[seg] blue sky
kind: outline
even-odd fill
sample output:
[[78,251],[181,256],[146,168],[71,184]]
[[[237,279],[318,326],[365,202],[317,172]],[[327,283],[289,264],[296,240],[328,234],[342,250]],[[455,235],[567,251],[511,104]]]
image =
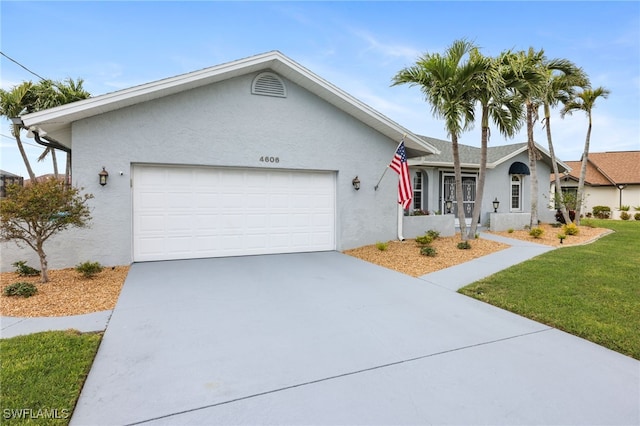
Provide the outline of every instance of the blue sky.
[[[485,55],[496,55],[507,49],[544,49],[548,58],[566,58],[581,66],[588,74],[594,87],[603,86],[611,91],[609,98],[599,100],[594,112],[591,152],[640,150],[640,1],[545,2],[426,1],[420,2],[226,2],[208,1],[186,2],[109,2],[43,2],[3,0],[0,4],[2,52],[43,77],[60,80],[68,77],[84,79],[86,89],[94,96],[273,50],[279,51],[415,133],[448,140],[442,122],[433,117],[418,88],[405,86],[390,87],[391,78],[401,69],[411,65],[425,52],[441,52],[456,39],[465,38],[478,44]],[[552,126],[556,154],[563,160],[579,160],[588,128],[586,119],[581,113],[564,119],[554,114]],[[14,142],[10,136],[9,121],[0,121],[0,168],[18,174],[27,175]],[[7,89],[26,80],[37,80],[36,76],[1,56],[1,88]],[[51,172],[50,162],[35,163],[42,148],[29,145],[27,151],[37,174]],[[506,141],[495,130],[489,144],[497,145],[526,141],[526,132]],[[478,146],[481,133],[478,127],[462,135],[461,143]],[[546,146],[544,131],[538,123],[535,139]]]

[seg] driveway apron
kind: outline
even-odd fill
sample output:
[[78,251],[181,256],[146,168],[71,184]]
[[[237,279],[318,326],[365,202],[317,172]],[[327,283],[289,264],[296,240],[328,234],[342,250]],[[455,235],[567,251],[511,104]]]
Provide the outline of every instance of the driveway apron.
[[640,424],[640,363],[610,350],[429,283],[335,252],[310,253],[139,263],[132,266],[71,420],[72,425],[155,424],[171,425],[194,424],[341,424]]

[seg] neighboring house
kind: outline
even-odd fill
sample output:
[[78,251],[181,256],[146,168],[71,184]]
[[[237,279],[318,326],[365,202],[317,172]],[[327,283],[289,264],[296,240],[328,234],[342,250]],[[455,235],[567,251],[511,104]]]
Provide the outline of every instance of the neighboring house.
[[[49,173],[47,174],[41,175],[36,177],[36,181],[38,182],[42,182],[46,181],[50,179],[55,179],[55,175],[53,173]],[[58,180],[62,182],[64,182],[65,178],[65,174],[59,174],[58,176]],[[27,186],[31,185],[31,179],[28,179],[24,180],[24,185]]]
[[[607,206],[615,210],[625,205],[633,207],[640,206],[640,151],[621,151],[617,152],[599,152],[589,153],[587,164],[587,171],[585,179],[585,192],[583,213],[591,213],[594,206]],[[566,161],[572,171],[561,176],[561,187],[563,192],[576,193],[581,171],[581,161]],[[552,178],[551,185],[554,191],[555,184]]]
[[6,186],[14,184],[24,185],[24,181],[23,177],[19,176],[3,170],[0,170],[0,198],[6,197]]
[[[44,130],[52,138],[73,150],[73,185],[95,195],[90,204],[93,218],[89,229],[73,229],[56,237],[47,248],[51,268],[68,267],[87,260],[113,265],[142,261],[297,252],[342,250],[396,238],[403,211],[397,205],[397,174],[388,172],[376,191],[374,187],[391,159],[404,133],[408,158],[439,153],[429,143],[278,52],[275,51],[22,116],[24,127]],[[7,270],[12,261],[31,258],[12,243],[3,243],[2,269]],[[99,172],[109,173],[104,187],[99,184]],[[357,176],[361,186],[357,191],[352,184]]]
[[[530,177],[527,142],[500,146],[489,146],[487,152],[487,168],[480,221],[484,225],[489,223],[490,214],[494,212],[493,201],[499,200],[498,213],[522,214],[519,221],[514,222],[514,226],[524,223],[529,224],[531,204]],[[453,203],[452,212],[457,215],[457,206],[455,200],[455,185],[452,146],[451,142],[423,136],[424,141],[438,149],[440,153],[410,160],[414,192],[413,211],[446,212],[446,199],[451,199]],[[480,148],[459,144],[460,161],[462,168],[464,214],[469,224],[476,199],[476,186],[479,172]],[[536,165],[539,185],[538,204],[538,215],[541,222],[553,222],[555,212],[550,204],[550,194],[546,192],[548,179],[551,174],[552,164],[548,151],[536,144],[541,155]],[[559,170],[563,172],[568,170],[567,165],[557,160]]]

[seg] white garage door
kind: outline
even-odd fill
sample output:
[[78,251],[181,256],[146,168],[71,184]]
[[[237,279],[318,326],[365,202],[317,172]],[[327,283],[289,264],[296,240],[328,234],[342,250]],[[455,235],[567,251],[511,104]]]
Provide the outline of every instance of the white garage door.
[[145,261],[332,250],[335,250],[335,173],[252,169],[136,165],[133,170],[133,233],[134,261]]

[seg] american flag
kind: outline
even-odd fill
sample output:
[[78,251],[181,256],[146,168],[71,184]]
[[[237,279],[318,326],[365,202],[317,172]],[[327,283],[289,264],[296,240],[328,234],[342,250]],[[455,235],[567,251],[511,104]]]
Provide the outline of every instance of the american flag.
[[412,190],[404,143],[403,139],[397,149],[389,167],[399,174],[398,197],[398,203],[402,205],[404,209],[409,208],[412,198]]

